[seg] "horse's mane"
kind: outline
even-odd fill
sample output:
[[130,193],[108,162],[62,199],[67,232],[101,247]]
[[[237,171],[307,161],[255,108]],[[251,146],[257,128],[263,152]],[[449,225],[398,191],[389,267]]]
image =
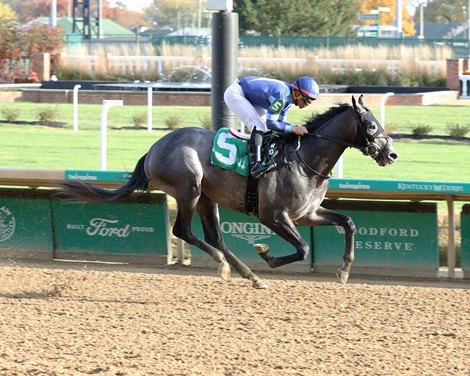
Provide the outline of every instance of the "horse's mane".
[[335,106],[330,107],[326,112],[322,113],[314,113],[311,118],[307,120],[305,125],[310,133],[322,125],[336,116],[353,107],[346,103],[340,103]]

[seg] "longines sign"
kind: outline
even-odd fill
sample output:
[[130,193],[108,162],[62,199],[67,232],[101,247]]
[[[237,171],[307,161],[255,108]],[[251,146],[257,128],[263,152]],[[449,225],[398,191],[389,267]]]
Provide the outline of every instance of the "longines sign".
[[[260,224],[257,219],[219,206],[219,212],[221,220],[221,230],[227,247],[243,260],[251,260],[262,261],[255,251],[252,244],[259,243],[269,244],[271,254],[278,257],[296,252],[293,246],[281,238],[264,225]],[[199,220],[193,220],[193,230],[198,236],[203,237],[203,232]],[[309,242],[310,240],[310,227],[300,227],[298,229],[302,236]],[[192,256],[197,257],[210,257],[195,247],[191,247]],[[310,264],[308,259],[303,263]]]

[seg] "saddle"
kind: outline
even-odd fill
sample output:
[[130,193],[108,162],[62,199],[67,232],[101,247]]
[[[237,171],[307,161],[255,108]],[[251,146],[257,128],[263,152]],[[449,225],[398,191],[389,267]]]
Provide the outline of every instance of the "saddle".
[[[275,157],[279,155],[283,156],[283,160],[284,164],[289,164],[284,157],[287,154],[286,149],[286,144],[290,141],[294,140],[297,136],[289,135],[291,134],[278,133],[271,131],[267,131],[269,132],[264,133],[263,138],[262,149],[261,153],[262,163],[265,165],[276,165]],[[248,143],[250,136],[233,129],[230,129],[230,134],[236,138],[240,140],[246,141]],[[248,150],[245,151],[248,153]]]
[[[211,163],[223,168],[232,170],[242,175],[247,177],[247,186],[245,194],[245,209],[247,214],[251,216],[257,216],[258,198],[258,179],[254,179],[249,172],[248,142],[249,136],[233,129],[221,128],[217,133],[215,138],[211,155]],[[265,165],[277,165],[275,160],[278,155],[280,155],[285,166],[291,171],[290,163],[286,159],[288,142],[295,139],[296,136],[268,132],[263,135],[262,154],[262,160]]]

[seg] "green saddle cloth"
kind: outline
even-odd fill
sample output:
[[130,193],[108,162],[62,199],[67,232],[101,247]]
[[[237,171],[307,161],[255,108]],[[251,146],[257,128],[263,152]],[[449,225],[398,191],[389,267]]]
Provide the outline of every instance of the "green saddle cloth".
[[211,163],[222,168],[232,170],[243,176],[249,176],[249,165],[250,165],[247,147],[248,140],[241,139],[232,134],[229,128],[221,128],[217,133],[214,140],[211,156]]

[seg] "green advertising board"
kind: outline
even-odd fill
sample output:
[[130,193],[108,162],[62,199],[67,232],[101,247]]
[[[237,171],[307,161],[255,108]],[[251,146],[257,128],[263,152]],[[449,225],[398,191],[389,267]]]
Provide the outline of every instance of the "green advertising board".
[[[356,225],[355,246],[355,259],[352,270],[358,273],[381,274],[384,269],[387,275],[420,276],[426,275],[435,276],[439,266],[438,245],[438,229],[436,204],[430,203],[386,202],[370,201],[325,200],[322,206],[351,217]],[[343,228],[334,226],[329,227],[315,227],[313,235],[313,270],[329,272],[336,268],[343,255],[345,238]]]
[[0,189],[0,255],[5,256],[11,255],[13,252],[26,258],[31,252],[31,257],[36,258],[52,258],[53,245],[49,202],[46,196],[26,190]]
[[461,266],[464,272],[464,278],[470,278],[470,204],[466,204],[462,206],[461,217]]
[[51,201],[56,254],[66,257],[70,254],[108,255],[159,256],[165,264],[169,250],[169,230],[166,194],[154,194],[149,195],[135,196],[123,203],[92,203],[80,204],[57,201]]
[[64,175],[64,180],[75,180],[93,182],[127,182],[132,174],[124,171],[108,171],[86,170],[65,170]]
[[[274,256],[283,256],[294,253],[295,249],[292,245],[281,238],[265,226],[259,223],[258,219],[219,206],[221,229],[227,247],[243,262],[248,266],[258,270],[273,270],[260,257],[254,250],[253,245],[257,243],[267,244],[270,249],[270,254]],[[191,266],[210,266],[217,267],[216,262],[211,259],[211,257],[196,247],[191,247]],[[282,267],[278,270],[284,270],[310,272],[311,264],[310,255],[307,260]],[[193,231],[199,237],[203,238],[203,232],[198,215],[193,220]],[[311,230],[309,227],[299,227],[298,229],[302,237],[310,244]]]

